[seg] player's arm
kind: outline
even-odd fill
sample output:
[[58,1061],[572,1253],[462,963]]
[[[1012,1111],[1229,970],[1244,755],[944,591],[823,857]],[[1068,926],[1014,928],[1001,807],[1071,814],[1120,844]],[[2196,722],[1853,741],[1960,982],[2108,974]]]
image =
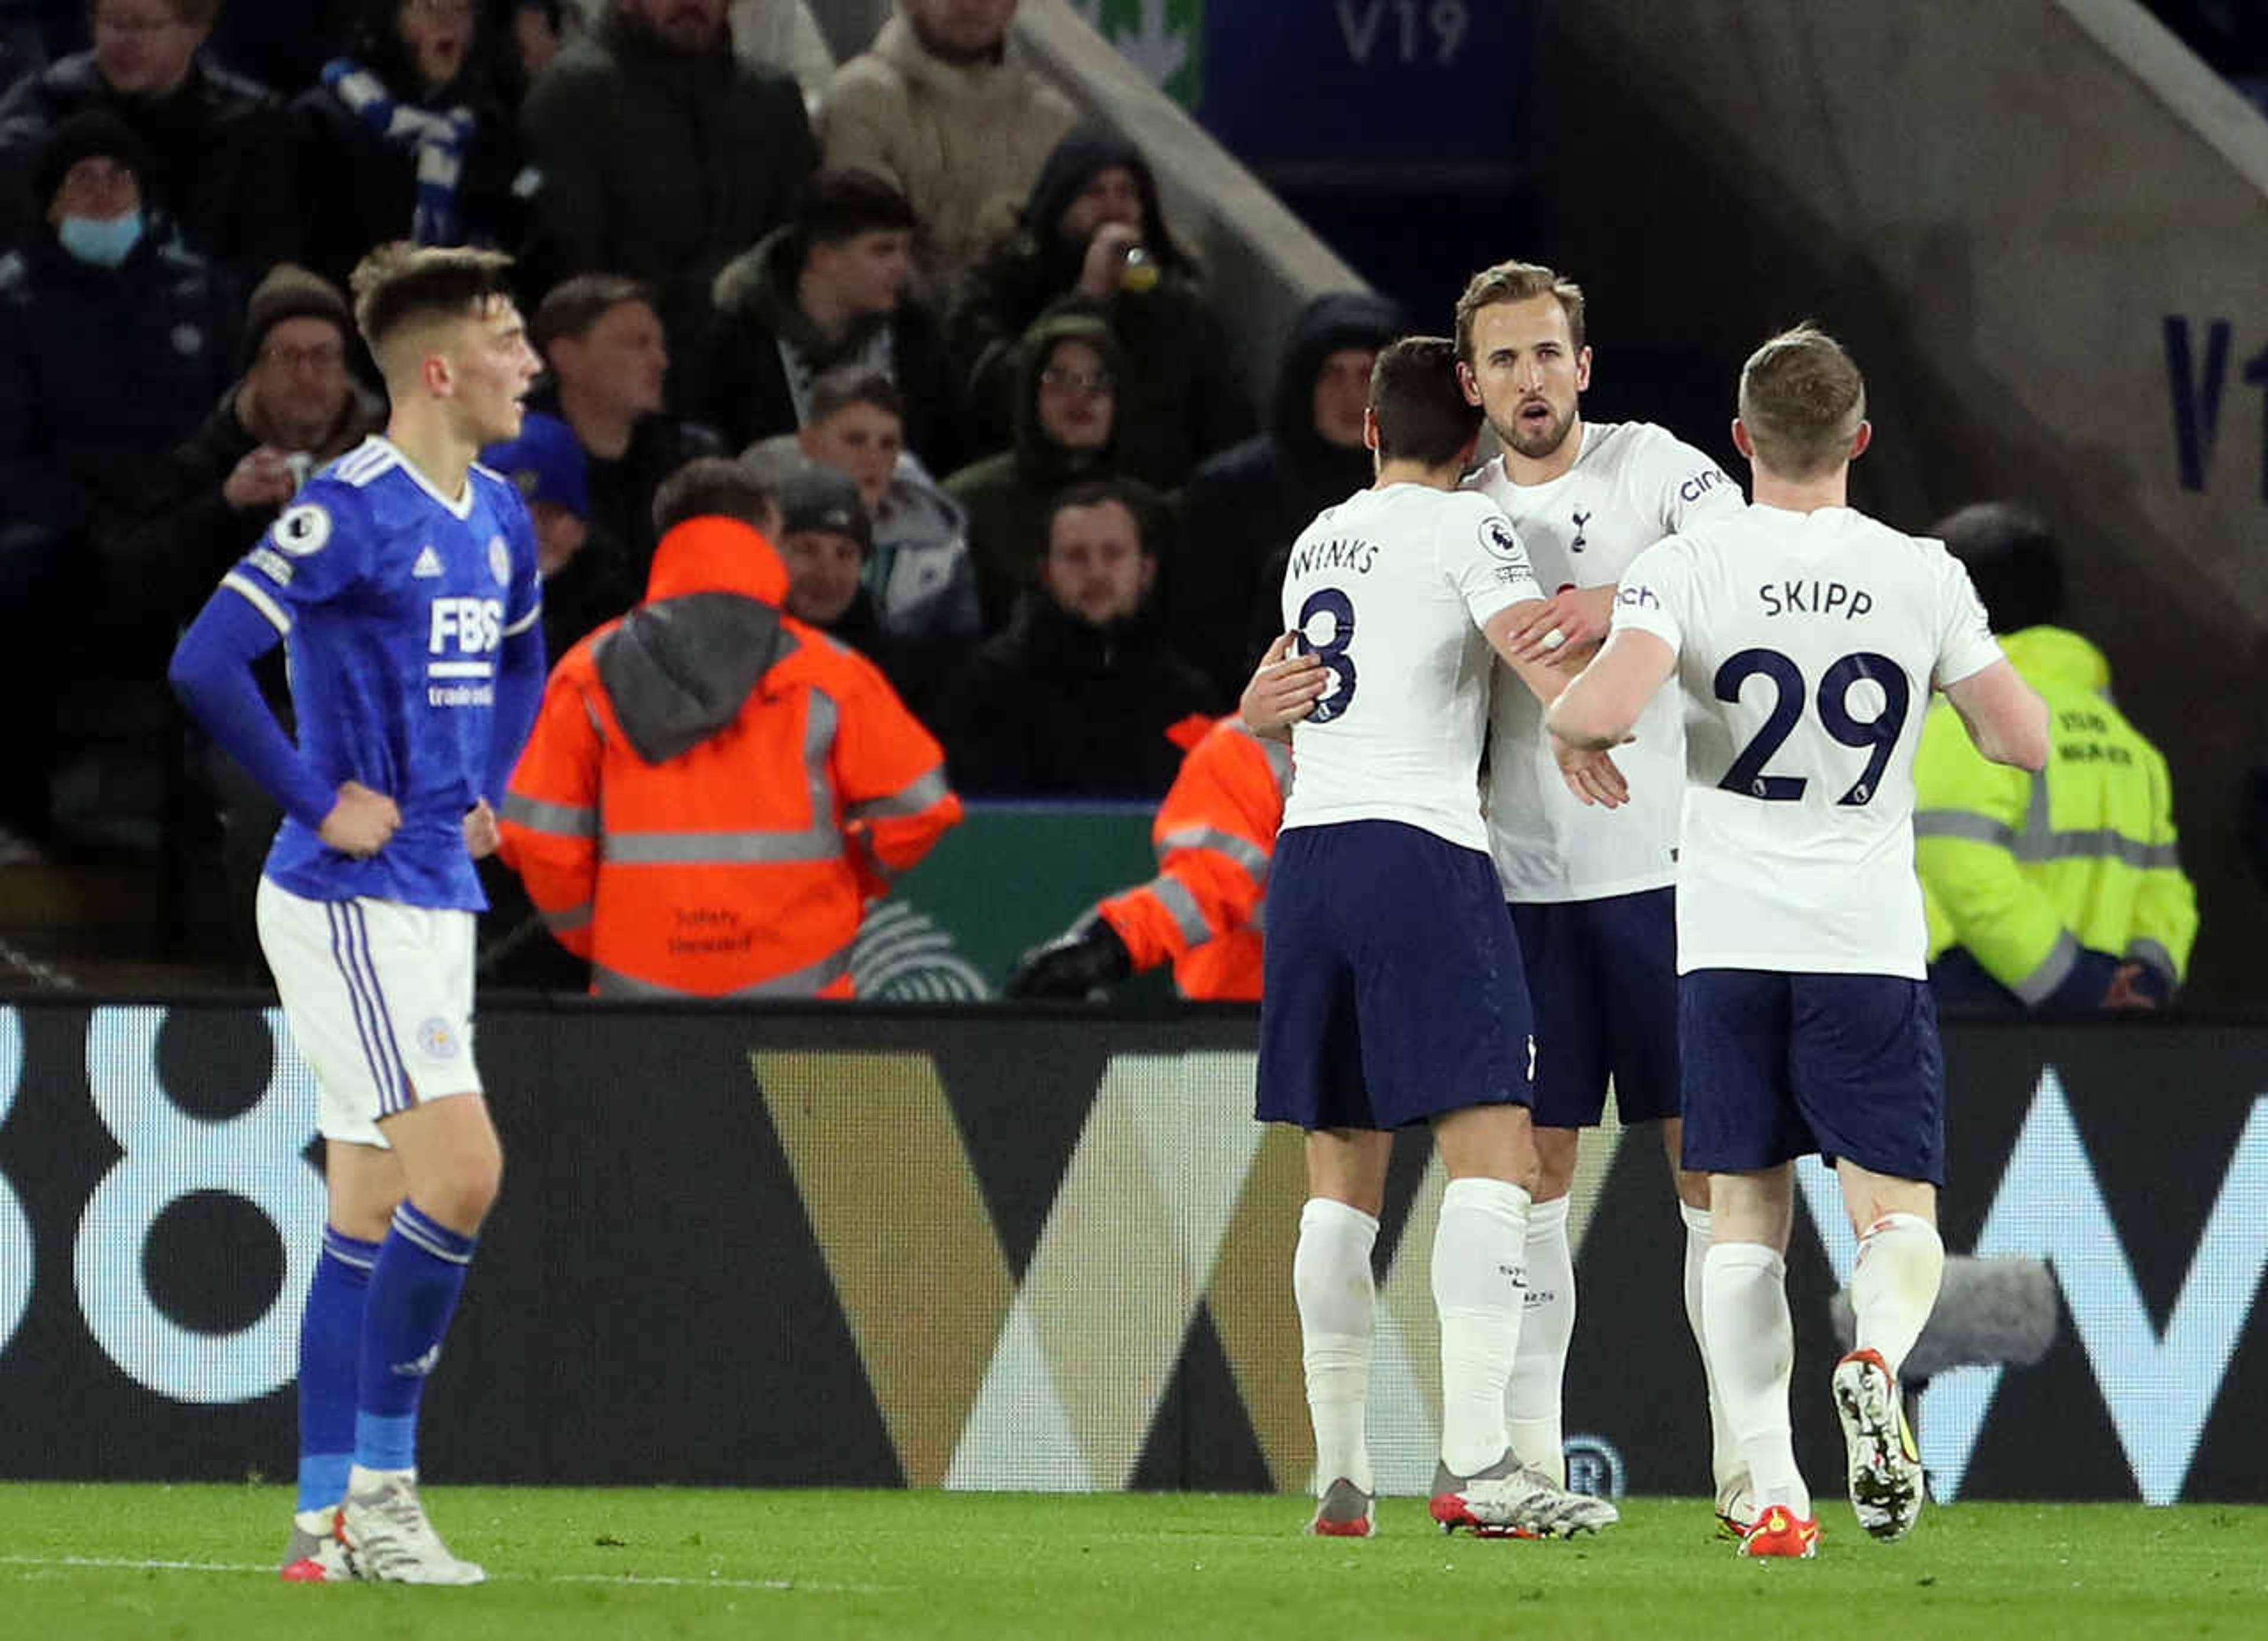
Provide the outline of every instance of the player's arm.
[[2036,773],[2043,769],[2049,752],[2047,707],[2040,696],[2004,658],[1944,687],[1944,693],[1959,716],[1977,749],[1988,760]]
[[1565,672],[1580,666],[1602,642],[1610,628],[1616,589],[1611,585],[1599,587],[1563,589],[1533,607],[1506,634],[1509,650],[1501,651],[1513,664],[1546,664]]
[[385,846],[401,822],[394,799],[350,780],[335,788],[302,756],[256,686],[253,666],[277,644],[291,625],[284,586],[269,582],[249,562],[224,578],[179,642],[169,666],[168,680],[188,710],[286,813],[317,832],[324,844],[356,857],[368,857]]
[[1614,747],[1627,740],[1646,706],[1674,671],[1677,654],[1668,642],[1654,633],[1624,627],[1613,632],[1598,656],[1561,691],[1546,710],[1546,726],[1555,737],[1572,747],[1594,749]]

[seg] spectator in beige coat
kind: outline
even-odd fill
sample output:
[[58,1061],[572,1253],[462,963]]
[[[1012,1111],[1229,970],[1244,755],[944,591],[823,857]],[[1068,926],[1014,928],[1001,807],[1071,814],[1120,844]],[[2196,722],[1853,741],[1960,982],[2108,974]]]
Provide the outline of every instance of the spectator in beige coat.
[[918,252],[924,274],[939,283],[957,276],[998,235],[1007,231],[1047,156],[1076,121],[1072,104],[1017,55],[1008,38],[1017,0],[899,0],[899,13],[885,22],[869,49],[838,70],[820,109],[820,131],[826,165],[868,169],[895,181],[926,227]]

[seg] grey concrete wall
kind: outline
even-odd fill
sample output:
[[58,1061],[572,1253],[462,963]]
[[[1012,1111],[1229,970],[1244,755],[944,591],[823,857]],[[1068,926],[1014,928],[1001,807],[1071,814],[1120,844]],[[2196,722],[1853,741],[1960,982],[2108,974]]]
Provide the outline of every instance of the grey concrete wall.
[[[1808,316],[1845,336],[1869,372],[1878,440],[1856,473],[1854,500],[1908,529],[1986,495],[2028,499],[2057,525],[2073,556],[2074,620],[2111,654],[2120,702],[2174,761],[2185,860],[2199,881],[2206,923],[2193,982],[2199,1002],[2268,1004],[2268,898],[2240,864],[2233,813],[2237,770],[2268,754],[2268,475],[2267,382],[2245,383],[2245,361],[2268,358],[2268,123],[2128,0],[1591,0],[1545,8],[1539,71],[1549,232],[1535,249],[1591,289],[1599,395],[1612,390],[1618,349],[1723,386],[1698,396],[1690,434],[1721,448],[1737,363],[1769,331]],[[2215,320],[2229,327],[2216,440],[2185,483],[2167,337],[2169,317],[2186,320],[2198,387]]]

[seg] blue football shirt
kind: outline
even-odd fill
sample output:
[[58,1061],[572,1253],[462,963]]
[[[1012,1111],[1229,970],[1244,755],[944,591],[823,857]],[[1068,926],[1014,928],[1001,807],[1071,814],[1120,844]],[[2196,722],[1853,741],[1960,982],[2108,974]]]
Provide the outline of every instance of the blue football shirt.
[[475,464],[457,502],[443,497],[389,440],[374,436],[317,474],[225,580],[284,634],[300,756],[333,787],[350,779],[395,799],[402,825],[384,850],[358,860],[323,845],[314,828],[287,814],[267,859],[266,875],[297,894],[324,901],[367,895],[425,907],[481,909],[487,904],[462,836],[463,816],[483,796],[491,757],[498,668],[504,641],[540,620],[541,600],[535,536],[523,502],[511,482]]

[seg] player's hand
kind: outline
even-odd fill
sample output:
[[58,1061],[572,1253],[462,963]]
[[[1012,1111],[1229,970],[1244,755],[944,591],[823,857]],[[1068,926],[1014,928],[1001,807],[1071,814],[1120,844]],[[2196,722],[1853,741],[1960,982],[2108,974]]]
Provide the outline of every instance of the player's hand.
[[283,506],[296,493],[297,484],[284,452],[263,444],[246,454],[230,473],[223,486],[223,497],[230,507],[241,511]]
[[1564,589],[1543,602],[1540,608],[1506,635],[1513,659],[1523,664],[1545,661],[1556,666],[1580,666],[1606,637],[1610,626],[1616,591],[1614,586]]
[[1279,635],[1270,645],[1240,698],[1240,713],[1247,727],[1257,734],[1279,739],[1291,725],[1307,717],[1329,684],[1329,672],[1322,660],[1313,653],[1292,654],[1296,634],[1288,632]]
[[471,858],[477,861],[494,854],[500,846],[501,835],[495,813],[484,797],[464,815],[462,826],[465,845]]
[[1563,777],[1571,791],[1584,805],[1616,808],[1628,801],[1628,783],[1607,750],[1576,748],[1554,738],[1552,748]]
[[1097,228],[1087,247],[1077,286],[1079,293],[1097,301],[1106,299],[1120,289],[1122,274],[1128,253],[1142,242],[1139,230],[1131,224],[1108,221]]
[[401,823],[399,811],[393,798],[350,780],[339,786],[335,803],[319,828],[320,841],[332,849],[358,859],[375,856],[387,843]]

